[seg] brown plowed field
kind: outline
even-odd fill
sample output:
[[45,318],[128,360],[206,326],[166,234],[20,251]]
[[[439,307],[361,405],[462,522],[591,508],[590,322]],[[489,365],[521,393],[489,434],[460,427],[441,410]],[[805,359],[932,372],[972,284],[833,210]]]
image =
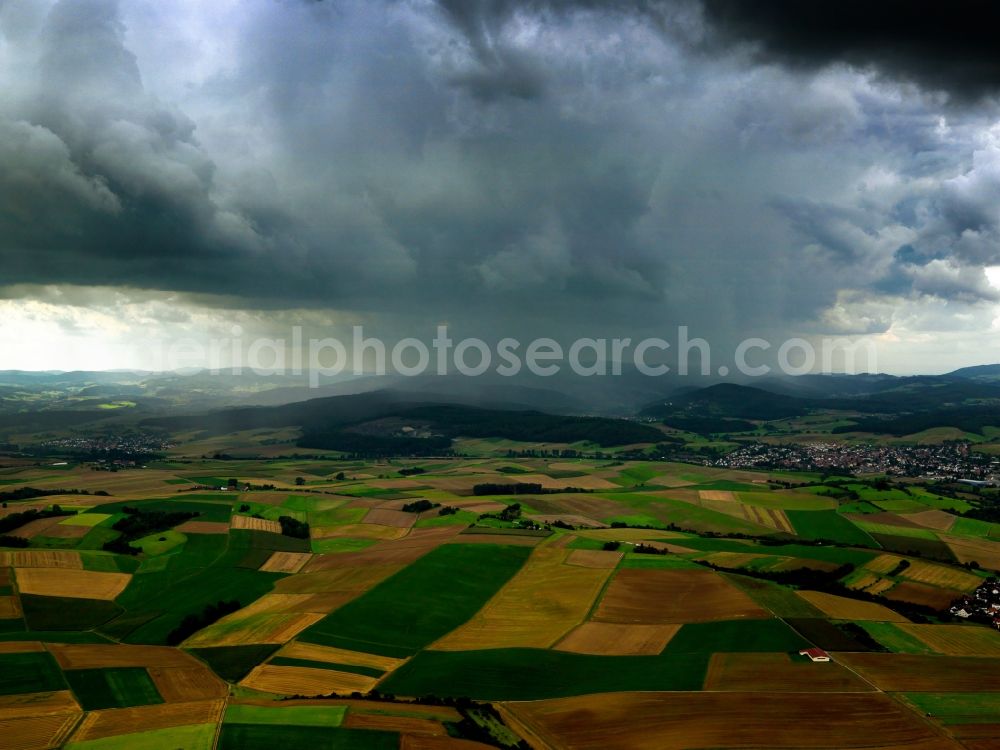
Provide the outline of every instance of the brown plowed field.
[[170,703],[137,707],[94,711],[88,714],[72,737],[74,742],[86,741],[136,732],[190,725],[214,723],[220,721],[224,704],[222,700],[188,703]]
[[579,750],[606,750],[612,747],[633,750],[692,750],[704,748],[823,748],[926,747],[953,747],[919,716],[903,708],[887,696],[878,694],[730,693],[621,693],[594,695],[564,699],[505,704],[507,708],[551,746]]
[[620,552],[597,550],[573,550],[566,560],[567,564],[590,568],[605,569],[614,569],[623,556]]
[[184,523],[176,527],[177,531],[188,534],[194,533],[209,534],[227,534],[229,529],[229,524],[222,522],[198,521],[192,520]]
[[834,658],[859,674],[881,690],[892,692],[1000,692],[1000,659],[965,657],[872,653],[837,653]]
[[704,691],[764,692],[870,692],[875,689],[838,663],[814,663],[803,658],[794,658],[784,653],[716,653],[711,657],[704,684]]
[[0,567],[36,568],[82,569],[82,561],[78,552],[61,550],[23,550],[21,551],[6,551],[0,552]]
[[597,622],[586,622],[577,627],[554,646],[556,650],[585,654],[608,655],[658,655],[680,628],[680,624],[662,625],[633,625]]
[[6,750],[39,750],[61,746],[81,715],[77,712],[68,714],[56,714],[32,717],[0,719],[0,738],[2,738],[2,747]]
[[398,510],[376,508],[369,511],[364,518],[365,524],[376,524],[400,528],[408,528],[412,527],[418,516],[414,513],[405,512]]
[[191,667],[149,667],[148,672],[166,703],[201,701],[226,697],[228,690],[228,685],[205,666]]
[[874,594],[883,594],[887,599],[914,603],[929,606],[935,609],[942,610],[948,608],[954,600],[962,596],[962,592],[954,589],[941,588],[920,583],[905,581],[886,591],[885,587],[880,590],[877,586],[866,590]]
[[7,653],[16,653],[39,652],[46,650],[40,641],[9,641],[7,642],[0,642],[0,654]]
[[624,569],[618,571],[608,587],[592,620],[606,622],[650,624],[669,624],[750,618],[763,619],[771,616],[748,596],[712,571]]
[[118,645],[104,644],[49,644],[48,649],[63,669],[83,669],[125,667],[188,667],[201,665],[201,663],[181,650],[165,646]]
[[23,717],[34,717],[53,714],[67,714],[81,711],[80,707],[69,690],[60,691],[0,696],[0,719],[9,719]]
[[21,611],[17,597],[13,596],[0,596],[0,619],[14,619],[21,617]]
[[384,714],[360,713],[349,710],[342,726],[350,728],[403,732],[417,735],[446,736],[447,732],[441,723],[432,720],[413,717],[395,716]]
[[467,740],[443,736],[411,735],[403,734],[401,738],[400,750],[491,750],[493,746]]

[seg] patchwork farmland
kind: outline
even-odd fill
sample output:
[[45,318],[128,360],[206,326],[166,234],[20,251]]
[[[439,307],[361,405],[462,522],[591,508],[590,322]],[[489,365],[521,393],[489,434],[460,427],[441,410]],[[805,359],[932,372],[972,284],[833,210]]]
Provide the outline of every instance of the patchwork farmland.
[[[77,487],[108,494],[61,496],[60,515],[30,517],[6,537],[26,540],[0,549],[0,722],[4,746],[15,750],[141,748],[397,748],[401,750],[472,750],[476,748],[897,748],[974,750],[1000,743],[1000,633],[979,615],[963,619],[951,610],[990,588],[1000,555],[984,528],[948,512],[948,501],[923,490],[906,493],[865,491],[866,514],[819,476],[737,471],[670,463],[483,455],[469,458],[372,462],[344,458],[228,461],[195,458],[118,471],[105,482],[86,466],[66,466],[57,476],[35,465],[0,467],[8,487]],[[30,509],[55,512],[55,502],[43,495],[2,508],[0,518]],[[830,662],[813,662],[799,651],[826,649]]]

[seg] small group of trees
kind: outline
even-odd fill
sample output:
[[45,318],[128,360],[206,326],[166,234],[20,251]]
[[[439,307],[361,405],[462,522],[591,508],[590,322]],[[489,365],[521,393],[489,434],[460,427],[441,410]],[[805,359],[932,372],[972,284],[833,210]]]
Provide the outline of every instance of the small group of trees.
[[132,546],[130,542],[148,535],[168,530],[180,524],[199,516],[199,512],[179,511],[146,511],[130,506],[124,506],[121,511],[126,515],[114,523],[111,528],[116,531],[122,532],[119,536],[103,545],[103,550],[120,554],[136,555],[140,553],[140,549]]
[[310,527],[308,523],[300,521],[292,516],[283,515],[279,517],[278,521],[281,526],[281,533],[286,536],[302,539],[308,539],[310,535]]
[[437,507],[440,507],[440,503],[435,503],[425,499],[420,499],[402,506],[402,511],[412,513],[422,513]]

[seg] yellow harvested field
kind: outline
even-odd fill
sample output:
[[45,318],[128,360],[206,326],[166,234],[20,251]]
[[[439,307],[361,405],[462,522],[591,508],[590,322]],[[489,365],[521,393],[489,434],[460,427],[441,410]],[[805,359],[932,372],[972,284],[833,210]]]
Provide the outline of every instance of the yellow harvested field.
[[874,688],[838,663],[816,663],[800,658],[793,658],[784,653],[715,653],[710,660],[703,688],[708,691],[761,692],[872,692]]
[[251,689],[285,695],[325,695],[331,693],[369,692],[377,683],[378,679],[369,676],[332,670],[301,667],[275,666],[267,664],[254,668],[251,672],[240,684]]
[[0,736],[4,750],[41,750],[61,746],[81,716],[80,712],[65,714],[55,714],[32,717],[25,717],[6,719],[0,719]]
[[674,624],[720,620],[769,618],[770,614],[757,605],[749,596],[712,571],[686,570],[624,569],[618,571],[608,587],[592,619],[596,621],[635,624]]
[[902,560],[908,560],[909,566],[896,575],[904,578],[921,583],[968,592],[974,590],[983,580],[977,576],[954,567],[945,566],[921,560],[889,554],[883,554],[866,564],[864,568],[882,574],[888,573],[896,568]]
[[566,564],[599,569],[614,569],[623,556],[620,552],[597,550],[581,550],[572,550],[566,560]]
[[311,553],[281,552],[274,552],[271,556],[260,568],[261,571],[283,573],[298,573],[308,563],[312,556]]
[[197,632],[184,642],[184,647],[208,647],[271,643],[276,644],[286,643],[308,627],[324,617],[323,613],[254,614],[246,617],[241,610]]
[[682,626],[678,624],[662,625],[634,625],[598,622],[585,622],[572,631],[553,647],[557,650],[584,654],[607,655],[655,655],[660,653]]
[[373,713],[364,713],[349,711],[342,726],[349,728],[386,731],[406,733],[414,735],[447,736],[447,732],[442,723],[429,719]]
[[734,492],[721,490],[699,490],[698,492],[700,499],[706,500],[730,502],[736,502],[737,498]]
[[131,574],[70,569],[44,568],[19,568],[16,573],[18,588],[22,594],[30,594],[61,597],[113,600],[125,589],[131,579]]
[[163,700],[168,703],[198,701],[223,698],[228,694],[228,685],[204,665],[186,667],[151,667],[147,670]]
[[780,509],[764,507],[753,505],[743,504],[742,506],[745,519],[758,524],[791,534],[797,534],[784,511]]
[[34,717],[52,714],[64,714],[76,712],[81,710],[71,692],[67,690],[60,691],[0,696],[0,720],[22,717]]
[[200,666],[201,662],[181,650],[165,646],[150,646],[107,644],[49,644],[48,649],[63,669],[88,669],[118,667],[183,667]]
[[17,597],[13,596],[0,596],[0,619],[14,619],[21,617],[21,611]]
[[983,582],[981,578],[968,572],[953,567],[949,567],[920,560],[912,560],[910,566],[900,574],[905,578],[915,581],[944,588],[956,589],[963,592],[971,592]]
[[975,561],[985,568],[1000,571],[1000,545],[995,541],[983,539],[970,539],[966,537],[957,537],[941,533],[938,537],[945,542],[960,562],[965,563]]
[[918,639],[939,653],[951,656],[967,656],[1000,657],[1000,632],[988,627],[972,625],[953,625],[937,624],[931,625],[901,624],[900,628]]
[[298,642],[288,644],[277,653],[278,656],[321,662],[373,668],[388,672],[394,670],[403,664],[406,660],[331,647]]
[[275,614],[310,611],[302,608],[310,602],[312,595],[307,593],[295,594],[277,594],[271,593],[260,597],[247,606],[225,617],[217,622],[235,622],[254,615],[267,614]]
[[0,552],[0,567],[34,568],[83,569],[82,561],[79,553],[74,551],[58,550],[23,550],[19,551],[6,551]]
[[910,622],[905,617],[877,603],[862,601],[814,591],[797,591],[798,596],[819,609],[827,616],[834,619],[905,623]]
[[170,703],[138,707],[102,710],[89,712],[71,739],[78,742],[116,736],[135,732],[191,725],[216,723],[221,720],[224,704],[223,700],[182,703]]
[[[277,581],[274,588],[275,592],[291,594],[300,593],[344,593],[357,595],[368,590],[390,576],[402,569],[402,565],[391,564],[387,565],[374,565],[367,567],[335,567],[297,574]],[[320,555],[306,566],[307,571],[326,556]]]
[[431,648],[439,650],[465,650],[512,647],[530,647],[545,648],[553,644],[584,619],[611,573],[608,568],[591,568],[564,564],[571,551],[541,546],[535,550],[520,571],[468,622],[435,643]]
[[389,540],[403,538],[410,529],[372,523],[361,523],[359,524],[348,524],[333,526],[317,527],[311,530],[311,537],[315,539],[321,539],[343,537]]
[[234,529],[242,529],[267,532],[281,534],[281,526],[279,522],[266,519],[243,515],[233,515],[231,519],[231,527]]

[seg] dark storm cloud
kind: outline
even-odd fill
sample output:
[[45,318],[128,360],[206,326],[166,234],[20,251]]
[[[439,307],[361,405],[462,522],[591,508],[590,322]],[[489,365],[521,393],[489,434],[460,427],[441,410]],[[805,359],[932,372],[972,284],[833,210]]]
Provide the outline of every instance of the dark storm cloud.
[[184,292],[212,304],[258,310],[303,308],[402,317],[418,323],[461,320],[486,336],[518,321],[524,329],[597,333],[596,326],[663,333],[687,323],[704,335],[734,336],[815,324],[837,306],[837,331],[872,331],[892,320],[882,296],[953,299],[969,305],[994,300],[980,267],[999,260],[1000,139],[973,109],[943,115],[934,99],[839,65],[803,75],[774,65],[754,66],[743,51],[720,51],[690,3],[577,2],[246,2],[239,5],[99,0],[62,0],[32,17],[12,17],[14,5],[0,3],[0,138],[0,284],[80,284]]
[[799,66],[819,67],[838,62],[874,67],[888,76],[910,80],[928,88],[947,91],[963,99],[977,98],[1000,91],[1000,54],[996,38],[1000,24],[1000,4],[989,0],[955,0],[951,2],[908,0],[703,0],[706,19],[721,40],[755,42],[761,58]]

